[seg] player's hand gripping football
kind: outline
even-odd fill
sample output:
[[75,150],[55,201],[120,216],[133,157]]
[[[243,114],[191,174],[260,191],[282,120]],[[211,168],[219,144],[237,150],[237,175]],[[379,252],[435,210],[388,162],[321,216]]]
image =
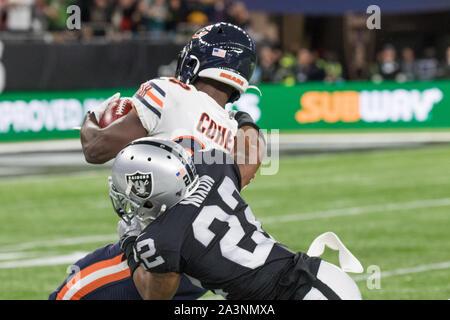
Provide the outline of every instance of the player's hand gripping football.
[[101,118],[105,111],[109,107],[115,104],[120,98],[120,94],[118,91],[117,93],[107,99],[97,106],[92,110],[90,111],[95,114],[94,115],[97,121],[97,123],[100,123]]

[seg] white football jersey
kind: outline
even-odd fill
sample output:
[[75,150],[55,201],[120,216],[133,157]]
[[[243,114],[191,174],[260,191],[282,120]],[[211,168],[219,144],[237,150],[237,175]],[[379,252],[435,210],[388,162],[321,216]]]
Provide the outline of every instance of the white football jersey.
[[173,78],[158,78],[143,83],[132,99],[136,111],[148,135],[156,138],[167,139],[180,143],[184,147],[192,152],[201,149],[207,150],[215,148],[227,152],[231,152],[234,142],[234,138],[237,131],[237,123],[235,119],[229,116],[228,112],[224,109],[209,95],[196,89],[193,85],[187,85]]

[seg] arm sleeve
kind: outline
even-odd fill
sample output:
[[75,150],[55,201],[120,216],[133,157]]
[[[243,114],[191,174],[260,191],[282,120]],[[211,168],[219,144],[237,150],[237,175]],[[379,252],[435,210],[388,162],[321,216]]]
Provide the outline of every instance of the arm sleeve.
[[135,109],[143,126],[147,131],[150,136],[161,121],[163,110],[170,106],[171,100],[170,96],[168,93],[168,84],[167,80],[161,79],[153,79],[142,84],[139,89],[134,95],[132,99]]

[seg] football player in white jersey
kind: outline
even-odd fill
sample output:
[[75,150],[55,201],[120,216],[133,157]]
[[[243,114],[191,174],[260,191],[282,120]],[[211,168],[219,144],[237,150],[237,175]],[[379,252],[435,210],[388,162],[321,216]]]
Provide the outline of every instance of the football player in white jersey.
[[[254,70],[256,58],[254,43],[245,31],[233,25],[225,23],[220,23],[200,29],[181,52],[177,67],[176,78],[159,78],[145,82],[132,98],[134,109],[105,128],[100,128],[98,124],[104,110],[119,99],[119,93],[104,102],[102,106],[87,115],[81,129],[81,142],[86,160],[91,163],[103,163],[113,158],[130,142],[140,137],[151,136],[172,140],[179,143],[191,153],[199,149],[218,149],[228,153],[233,150],[236,155],[243,154],[245,159],[254,142],[256,146],[256,153],[260,155],[258,138],[252,140],[241,150],[233,149],[235,136],[253,129],[259,129],[253,122],[250,116],[243,112],[238,112],[231,118],[224,108],[226,103],[235,101],[249,87],[248,82]],[[50,294],[50,299],[99,299],[106,300],[139,299],[140,296],[134,285],[122,250],[118,242],[100,248],[75,263],[69,276],[55,291]],[[194,286],[183,276],[178,292],[173,299],[196,299],[206,291]],[[247,172],[243,178],[245,185],[253,177],[260,164],[260,159],[245,167]]]
[[[234,140],[238,127],[238,122],[225,111],[225,105],[238,99],[247,89],[256,63],[255,44],[248,34],[239,27],[226,23],[219,23],[202,28],[196,32],[180,54],[175,78],[157,78],[143,83],[132,99],[134,105],[133,110],[123,117],[115,121],[105,128],[99,128],[98,123],[102,113],[109,103],[114,103],[119,97],[119,93],[110,98],[97,110],[87,115],[81,129],[81,142],[86,160],[91,163],[103,163],[114,158],[123,147],[137,138],[149,136],[176,141],[193,152],[199,148],[208,149],[215,148],[229,153],[233,149]],[[246,114],[241,120],[247,123],[251,121]],[[240,112],[237,117],[243,117]]]

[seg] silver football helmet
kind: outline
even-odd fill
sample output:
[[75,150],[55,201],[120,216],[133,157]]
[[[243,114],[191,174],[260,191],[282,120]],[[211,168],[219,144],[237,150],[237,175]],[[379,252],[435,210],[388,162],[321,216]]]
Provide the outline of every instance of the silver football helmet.
[[164,212],[194,192],[197,188],[199,179],[192,159],[189,153],[177,143],[171,141],[146,137],[135,140],[118,153],[112,167],[112,174],[109,178],[110,186],[110,197],[115,211],[123,220],[129,224],[134,216],[145,226],[151,222]]

